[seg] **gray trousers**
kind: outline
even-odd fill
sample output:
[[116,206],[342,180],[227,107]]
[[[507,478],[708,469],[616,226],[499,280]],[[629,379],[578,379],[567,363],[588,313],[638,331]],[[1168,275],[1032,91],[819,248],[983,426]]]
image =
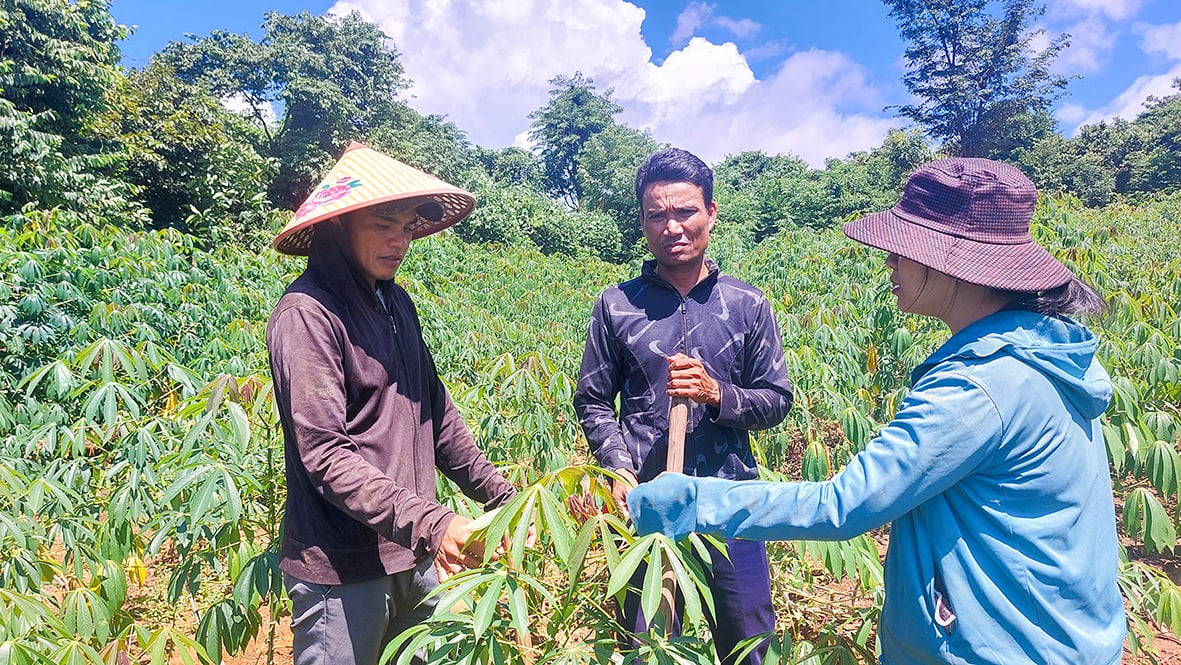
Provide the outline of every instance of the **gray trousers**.
[[435,607],[437,597],[424,601],[425,596],[439,584],[432,559],[427,559],[415,569],[359,583],[328,585],[306,582],[284,574],[285,587],[292,602],[293,665],[377,665],[385,646],[399,634],[429,617]]

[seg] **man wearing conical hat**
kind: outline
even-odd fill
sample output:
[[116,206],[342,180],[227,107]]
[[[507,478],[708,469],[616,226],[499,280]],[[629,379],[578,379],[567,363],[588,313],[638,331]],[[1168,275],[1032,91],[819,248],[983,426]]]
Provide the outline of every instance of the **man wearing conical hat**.
[[269,321],[266,335],[285,445],[287,498],[280,565],[291,600],[295,665],[368,665],[377,663],[385,645],[399,633],[429,616],[435,599],[423,599],[445,576],[482,563],[482,545],[465,546],[472,522],[436,502],[436,469],[455,482],[464,493],[489,509],[509,501],[516,493],[477,447],[438,376],[410,296],[393,279],[412,241],[457,223],[474,209],[473,195],[360,144],[353,143],[273,242],[277,252],[308,257],[307,269],[285,291]]

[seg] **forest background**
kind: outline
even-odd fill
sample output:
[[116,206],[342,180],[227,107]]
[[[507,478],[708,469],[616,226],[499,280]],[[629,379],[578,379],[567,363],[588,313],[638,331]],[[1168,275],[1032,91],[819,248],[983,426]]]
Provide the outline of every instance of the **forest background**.
[[[445,117],[418,114],[399,97],[408,85],[395,45],[361,16],[268,15],[259,41],[221,31],[167,46],[140,70],[120,67],[118,41],[126,35],[103,1],[5,0],[0,10],[0,299],[0,656],[8,663],[214,662],[244,651],[281,659],[283,592],[275,562],[282,509],[282,454],[262,334],[271,306],[303,266],[270,250],[269,241],[350,140],[359,140],[476,193],[478,210],[454,230],[419,242],[398,277],[415,299],[442,374],[479,443],[524,491],[487,526],[489,538],[509,537],[510,556],[449,581],[444,611],[407,638],[431,648],[435,662],[607,662],[613,641],[611,603],[642,559],[651,563],[643,598],[654,608],[664,569],[686,590],[688,632],[682,639],[643,635],[647,660],[710,663],[702,573],[682,554],[699,543],[636,537],[605,490],[610,475],[590,464],[569,403],[587,317],[597,292],[634,274],[644,254],[632,184],[638,163],[661,145],[647,133],[618,122],[613,96],[576,71],[554,77],[548,103],[531,114],[533,150],[481,148]],[[744,152],[715,163],[719,222],[709,249],[725,270],[766,290],[781,327],[798,398],[787,423],[755,437],[766,478],[821,480],[835,473],[891,416],[906,388],[909,370],[947,336],[935,324],[895,311],[879,257],[842,239],[842,221],[892,205],[912,168],[939,155],[978,155],[1011,162],[1029,174],[1042,190],[1034,235],[1109,297],[1109,313],[1094,322],[1117,395],[1103,419],[1126,557],[1120,569],[1129,620],[1128,658],[1151,660],[1181,629],[1181,594],[1173,578],[1181,475],[1181,248],[1181,93],[1150,101],[1139,117],[1085,126],[1071,139],[1058,133],[1048,109],[1069,81],[1049,72],[1062,41],[1033,52],[1035,5],[1023,0],[888,1],[907,46],[905,83],[917,101],[896,111],[914,126],[888,133],[881,146],[812,168],[794,156]],[[844,543],[778,543],[772,550],[780,633],[772,657],[783,662],[873,662],[885,530]],[[478,512],[440,480],[445,500],[462,512]],[[539,542],[526,548],[525,527],[538,523]]]

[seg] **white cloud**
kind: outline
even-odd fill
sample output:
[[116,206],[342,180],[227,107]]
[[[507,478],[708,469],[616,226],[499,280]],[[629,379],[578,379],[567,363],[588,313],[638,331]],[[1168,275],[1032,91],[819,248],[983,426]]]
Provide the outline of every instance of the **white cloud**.
[[[764,80],[752,80],[744,89],[734,85],[703,104],[692,98],[679,105],[668,105],[659,113],[638,100],[627,114],[643,117],[630,125],[650,127],[655,138],[689,149],[714,163],[726,155],[748,150],[762,150],[771,154],[794,154],[816,167],[822,166],[826,157],[842,157],[851,152],[879,146],[888,129],[897,125],[897,121],[866,114],[865,109],[879,109],[883,101],[867,84],[863,69],[839,53],[814,50],[795,54],[784,62],[776,73]],[[683,75],[700,75],[700,70],[686,69],[657,71],[653,75],[676,81]],[[718,82],[738,83],[734,70],[731,77],[714,76]],[[704,40],[694,39],[689,48],[707,49]]]
[[748,62],[758,62],[766,60],[771,60],[789,51],[789,47],[787,42],[782,40],[778,40],[764,43],[752,48],[746,49],[742,52]]
[[1091,113],[1084,106],[1077,104],[1064,104],[1055,112],[1055,116],[1059,122],[1067,126],[1080,126],[1084,119],[1088,117]]
[[408,91],[412,104],[419,112],[446,115],[479,144],[496,147],[510,144],[513,136],[528,128],[528,113],[546,104],[550,78],[580,71],[593,78],[601,91],[626,78],[626,72],[651,59],[651,51],[639,36],[644,11],[624,1],[572,0],[557,4],[544,0],[401,0],[401,5],[391,11],[386,0],[353,0],[338,3],[330,11],[334,14],[356,9],[391,36],[401,54],[401,61],[414,86]]
[[648,107],[650,117],[657,123],[666,118],[683,118],[693,108],[716,105],[727,106],[733,102],[755,82],[754,74],[733,43],[717,45],[695,36],[684,49],[671,53],[660,66],[647,64],[645,78],[629,80],[632,85],[620,85],[615,88],[620,102],[630,102],[639,107]]
[[756,34],[760,31],[762,26],[757,22],[750,19],[735,19],[725,16],[714,19],[713,23],[725,29],[739,38],[745,38]]
[[676,27],[669,41],[674,44],[680,44],[694,36],[699,28],[706,23],[712,14],[715,6],[700,2],[692,2],[677,16]]
[[[1105,107],[1091,112],[1083,116],[1076,127],[1117,118],[1131,120],[1144,110],[1144,102],[1150,96],[1161,98],[1177,93],[1172,86],[1173,79],[1181,77],[1181,63],[1177,63],[1170,71],[1163,74],[1139,77],[1123,92]],[[1073,108],[1070,116],[1076,117],[1080,114]],[[1065,122],[1066,118],[1060,112],[1058,118]]]
[[[648,128],[656,140],[681,146],[712,162],[746,149],[795,154],[820,167],[824,159],[879,146],[887,129],[898,124],[881,113],[883,103],[863,68],[839,53],[822,51],[796,52],[762,80],[757,79],[746,58],[733,43],[716,44],[696,36],[657,65],[640,31],[645,11],[623,0],[568,0],[560,4],[544,0],[401,0],[394,6],[387,0],[349,0],[336,3],[333,14],[356,9],[392,36],[412,85],[410,104],[421,112],[447,115],[474,143],[492,148],[526,144],[530,113],[548,102],[549,78],[580,72],[593,79],[598,90],[614,89],[613,99],[625,109],[617,119],[637,129]],[[712,6],[696,2],[697,10],[708,21]]]
[[[1072,74],[1086,74],[1098,72],[1105,66],[1116,41],[1116,35],[1109,27],[1106,21],[1096,16],[1091,16],[1069,26],[1063,31],[1070,34],[1070,46],[1062,51],[1054,63],[1054,70],[1061,73]],[[1049,44],[1050,38],[1048,33],[1043,33],[1036,46],[1039,50]]]
[[1114,21],[1122,21],[1135,15],[1140,8],[1141,0],[1048,0],[1047,5],[1047,13],[1054,17],[1065,17],[1103,15]]
[[677,16],[676,27],[669,40],[674,45],[682,44],[691,38],[697,35],[699,29],[707,25],[711,25],[719,27],[740,39],[750,37],[758,33],[762,28],[761,24],[751,19],[745,18],[737,19],[726,16],[713,16],[717,6],[698,1],[693,1]]
[[1147,26],[1143,28],[1143,36],[1141,42],[1141,47],[1144,52],[1151,55],[1161,55],[1172,60],[1181,60],[1181,22],[1174,24]]

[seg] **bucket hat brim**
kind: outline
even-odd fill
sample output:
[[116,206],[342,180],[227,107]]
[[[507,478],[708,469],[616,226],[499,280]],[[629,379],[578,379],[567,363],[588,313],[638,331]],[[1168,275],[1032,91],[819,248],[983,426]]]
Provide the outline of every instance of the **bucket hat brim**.
[[1036,188],[1020,171],[1009,165],[981,158],[953,158],[921,165],[908,180],[901,200],[889,210],[872,214],[846,224],[842,230],[853,240],[906,258],[963,281],[1006,291],[1035,292],[1062,286],[1073,278],[1073,273],[1033,239],[1029,232],[1029,225],[1037,200]]
[[1073,273],[1033,240],[1019,244],[1002,244],[986,243],[942,233],[904,219],[891,209],[870,215],[846,224],[843,230],[848,237],[863,244],[901,256],[943,273],[964,281],[1005,291],[1034,292],[1061,286],[1073,278]]

